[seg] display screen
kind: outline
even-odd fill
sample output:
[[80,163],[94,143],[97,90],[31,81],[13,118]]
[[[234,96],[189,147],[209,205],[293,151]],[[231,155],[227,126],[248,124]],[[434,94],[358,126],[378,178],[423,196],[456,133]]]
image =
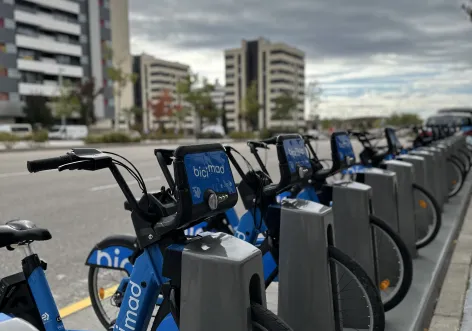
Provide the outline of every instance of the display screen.
[[293,174],[297,172],[297,165],[310,169],[311,169],[311,165],[309,157],[307,151],[305,147],[305,142],[299,138],[293,139],[287,139],[283,141],[283,145],[285,153],[289,166],[290,172]]
[[341,135],[336,135],[335,139],[337,150],[338,155],[340,162],[349,165],[355,160],[355,155],[350,139],[348,135],[343,134]]
[[396,135],[396,134],[395,130],[391,129],[387,129],[387,133],[389,141],[391,142],[392,146],[395,150],[395,151],[401,149],[401,144],[398,139]]
[[191,191],[192,201],[194,205],[204,202],[204,197],[205,191],[210,190],[214,191],[216,193],[225,193],[232,194],[236,193],[236,187],[228,158],[224,151],[213,151],[209,152],[195,153],[184,155],[184,163],[189,185]]

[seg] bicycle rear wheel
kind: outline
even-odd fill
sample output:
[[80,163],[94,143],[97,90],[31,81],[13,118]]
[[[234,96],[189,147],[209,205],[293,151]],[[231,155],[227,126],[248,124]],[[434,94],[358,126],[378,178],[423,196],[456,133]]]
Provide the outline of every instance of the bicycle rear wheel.
[[253,330],[256,331],[293,331],[283,320],[268,309],[257,303],[251,301],[251,315]]
[[417,236],[416,243],[416,248],[419,249],[426,246],[435,239],[441,227],[442,219],[441,211],[438,203],[434,197],[425,189],[417,184],[413,184],[413,190],[415,202],[415,216],[416,224],[415,222]]
[[461,169],[461,167],[458,162],[454,159],[448,159],[447,164],[448,165],[447,172],[449,187],[449,192],[448,194],[449,198],[454,197],[461,189],[463,185],[464,181],[464,174]]
[[378,217],[371,215],[370,221],[373,231],[373,237],[376,244],[377,272],[380,291],[385,312],[389,311],[395,307],[403,300],[411,286],[413,275],[413,265],[411,256],[405,244],[399,235],[386,223]]
[[[341,327],[350,328],[357,330],[381,331],[385,329],[385,314],[380,294],[374,283],[365,271],[357,262],[337,248],[333,246],[328,246],[328,254],[331,266],[337,276],[337,287],[338,291],[333,293],[335,316],[341,323]],[[359,304],[361,298],[367,299],[365,305]],[[335,304],[339,301],[339,305]]]

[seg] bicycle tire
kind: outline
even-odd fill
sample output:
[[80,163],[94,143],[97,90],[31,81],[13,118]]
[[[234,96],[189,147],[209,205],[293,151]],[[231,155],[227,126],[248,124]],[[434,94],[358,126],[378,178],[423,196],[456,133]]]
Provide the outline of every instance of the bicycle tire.
[[403,278],[401,280],[401,284],[399,287],[397,292],[390,299],[383,303],[385,312],[389,311],[398,305],[404,298],[407,294],[411,286],[413,277],[413,264],[411,254],[410,254],[406,245],[398,234],[385,222],[379,218],[373,215],[370,215],[370,221],[371,225],[375,226],[383,231],[392,241],[396,245],[402,261],[404,270],[403,274]]
[[96,272],[100,269],[100,266],[93,266],[93,265],[89,267],[88,280],[88,289],[92,307],[98,319],[107,331],[114,324],[114,320],[117,317],[108,319],[107,317],[100,299],[99,300],[96,281]]
[[471,168],[472,164],[472,155],[469,154],[471,153],[468,153],[463,149],[462,148],[457,151],[464,157],[466,169],[466,172],[469,172]]
[[451,155],[451,159],[456,162],[459,167],[459,168],[462,173],[463,177],[465,177],[466,173],[466,168],[464,162],[456,155]]
[[365,292],[372,309],[373,325],[370,331],[383,331],[385,328],[385,313],[380,294],[372,280],[361,266],[353,259],[334,246],[328,246],[328,252],[329,258],[339,262],[341,264],[352,273],[355,278],[357,278]]
[[464,174],[461,170],[461,168],[457,161],[454,159],[451,158],[446,161],[448,162],[457,170],[456,172],[459,176],[458,180],[459,184],[455,185],[453,189],[448,192],[448,197],[451,198],[458,194],[462,188],[462,187],[464,183],[464,178],[465,178]]
[[259,304],[255,302],[251,302],[251,318],[254,331],[293,331],[283,320],[268,309]]
[[418,249],[422,248],[426,246],[435,239],[441,227],[442,223],[442,217],[441,210],[439,204],[432,194],[424,188],[417,184],[413,184],[413,189],[419,191],[428,199],[430,203],[433,207],[433,213],[435,214],[435,218],[436,222],[435,223],[432,231],[424,238],[416,242],[416,248]]

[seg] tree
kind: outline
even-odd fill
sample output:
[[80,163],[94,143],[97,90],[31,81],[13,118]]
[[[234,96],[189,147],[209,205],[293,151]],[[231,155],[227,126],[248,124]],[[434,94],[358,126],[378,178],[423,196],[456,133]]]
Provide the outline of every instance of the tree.
[[40,96],[31,95],[25,97],[25,105],[23,109],[25,116],[25,121],[33,126],[39,124],[43,127],[48,127],[54,124],[54,120],[51,109],[47,104],[48,101],[46,97]]
[[394,113],[385,121],[387,125],[403,127],[402,126],[418,125],[422,123],[423,122],[421,118],[416,114],[412,113],[404,113],[400,114]]
[[80,117],[80,124],[87,125],[87,126],[96,122],[94,103],[95,99],[102,93],[103,95],[104,87],[96,88],[95,78],[92,78],[78,84],[77,84],[71,93],[74,94],[80,103],[80,111],[79,109]]
[[104,58],[108,60],[113,60],[113,66],[106,68],[107,77],[113,82],[113,92],[115,103],[115,130],[118,130],[119,126],[120,114],[122,110],[121,107],[121,99],[122,93],[124,89],[129,83],[134,84],[138,77],[135,73],[129,73],[122,69],[122,65],[125,59],[120,59],[114,56],[113,52],[110,47],[104,46],[103,49]]
[[[258,84],[256,80],[253,80],[246,91],[246,95],[241,101],[241,117],[240,119],[245,121],[247,126],[252,130],[256,130],[259,126],[259,113],[261,106],[258,99]],[[240,132],[241,130],[241,120],[240,122]]]
[[79,113],[81,108],[81,103],[79,97],[76,93],[73,93],[73,85],[69,82],[66,81],[59,91],[59,96],[53,99],[53,104],[54,112],[55,116],[63,119],[63,125],[65,124],[65,120],[70,117],[75,113]]
[[168,89],[164,89],[161,95],[157,98],[157,102],[151,103],[151,107],[153,116],[158,122],[158,130],[162,131],[165,130],[162,120],[163,117],[172,115],[171,108],[173,99]]
[[284,91],[278,96],[274,99],[275,107],[274,112],[273,119],[280,120],[293,120],[294,116],[298,111],[298,101],[290,92]]
[[472,6],[468,4],[462,4],[461,8],[464,10],[469,17],[469,18],[472,22]]
[[141,132],[142,130],[142,123],[144,110],[142,108],[135,106],[129,108],[125,108],[122,110],[125,116],[128,123],[130,123],[134,120],[134,124],[136,129]]

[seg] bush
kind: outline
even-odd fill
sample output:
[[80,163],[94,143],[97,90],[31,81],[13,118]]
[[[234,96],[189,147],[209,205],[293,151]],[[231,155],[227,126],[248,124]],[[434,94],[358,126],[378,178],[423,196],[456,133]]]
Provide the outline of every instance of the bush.
[[289,128],[277,127],[273,127],[273,128],[261,130],[260,135],[260,139],[265,139],[270,138],[279,134],[286,134],[295,133],[299,133],[298,129],[296,128]]
[[17,136],[10,133],[4,132],[0,132],[0,142],[1,144],[2,142],[6,149],[11,149],[16,142],[20,140]]
[[214,132],[208,132],[206,133],[200,133],[196,135],[196,138],[199,139],[216,139],[225,137],[220,133]]
[[87,144],[95,144],[102,143],[106,144],[117,143],[127,143],[138,142],[142,139],[139,137],[132,137],[128,134],[124,132],[110,132],[100,135],[89,135],[86,139],[85,137],[84,142]]
[[48,131],[43,129],[35,132],[31,135],[31,139],[35,142],[44,142],[48,140]]
[[146,134],[146,139],[153,140],[161,140],[165,139],[170,140],[179,139],[183,138],[183,134],[178,133],[178,134],[173,133],[175,132],[166,132],[154,131],[156,132],[152,132],[147,135]]
[[254,139],[258,137],[257,134],[256,134],[252,132],[246,132],[234,131],[229,133],[229,137],[232,139],[237,140],[247,140]]

